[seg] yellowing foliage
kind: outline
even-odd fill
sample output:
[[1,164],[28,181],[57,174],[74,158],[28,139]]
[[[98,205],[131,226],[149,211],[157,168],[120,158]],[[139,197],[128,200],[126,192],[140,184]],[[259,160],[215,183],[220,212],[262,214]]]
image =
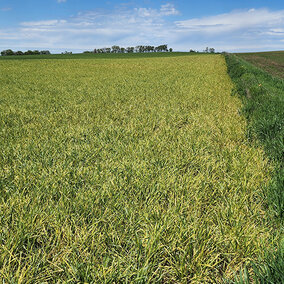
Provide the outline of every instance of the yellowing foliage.
[[179,57],[133,59],[0,61],[0,186],[1,238],[0,247],[0,276],[4,280],[25,283],[66,281],[77,282],[118,283],[202,283],[222,282],[223,277],[230,278],[245,262],[256,256],[260,256],[271,240],[263,209],[263,202],[259,194],[269,179],[270,168],[261,149],[249,144],[246,138],[246,122],[239,114],[240,100],[231,96],[232,83],[226,73],[226,63],[221,55],[198,55]]

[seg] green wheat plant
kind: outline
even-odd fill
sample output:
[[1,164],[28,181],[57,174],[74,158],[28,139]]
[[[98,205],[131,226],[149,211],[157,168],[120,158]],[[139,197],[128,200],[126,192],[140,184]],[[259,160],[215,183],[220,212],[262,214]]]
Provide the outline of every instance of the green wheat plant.
[[269,225],[261,193],[270,180],[273,165],[267,161],[262,148],[249,142],[246,135],[246,119],[240,115],[241,100],[231,96],[233,85],[228,75],[225,60],[221,55],[193,56],[118,59],[14,60],[0,60],[0,278],[6,283],[188,283],[221,283],[224,278],[233,279],[236,271],[256,256],[262,256],[265,248],[273,245],[273,227]]

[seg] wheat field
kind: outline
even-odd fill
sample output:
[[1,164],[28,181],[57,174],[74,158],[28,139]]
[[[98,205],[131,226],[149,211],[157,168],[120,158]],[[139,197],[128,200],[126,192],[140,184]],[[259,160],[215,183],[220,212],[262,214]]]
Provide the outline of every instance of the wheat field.
[[0,61],[0,226],[0,278],[6,283],[175,283],[222,283],[225,277],[231,279],[244,263],[262,255],[264,249],[272,243],[271,229],[266,219],[261,192],[270,179],[272,169],[260,147],[248,142],[246,135],[246,121],[240,114],[241,103],[238,97],[231,96],[232,83],[227,73],[225,59],[220,55],[197,55],[161,58],[107,59],[25,60]]

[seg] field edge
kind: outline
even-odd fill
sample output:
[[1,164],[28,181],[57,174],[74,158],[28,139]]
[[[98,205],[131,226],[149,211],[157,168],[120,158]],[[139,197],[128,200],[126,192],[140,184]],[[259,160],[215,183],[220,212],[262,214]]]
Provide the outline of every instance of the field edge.
[[[242,113],[246,118],[248,122],[248,138],[255,140],[263,146],[267,156],[275,166],[274,175],[271,182],[263,193],[263,197],[266,201],[267,205],[267,214],[274,225],[278,243],[273,251],[266,251],[264,259],[255,260],[241,270],[239,274],[235,278],[235,283],[250,283],[251,279],[254,279],[255,283],[284,283],[284,237],[283,232],[284,218],[284,174],[283,159],[284,147],[283,141],[284,134],[283,127],[284,119],[284,96],[281,97],[281,90],[284,90],[284,81],[274,77],[266,72],[254,66],[236,55],[226,54],[225,59],[227,64],[228,72],[235,86],[233,92],[240,97],[243,103]],[[273,88],[276,84],[277,88]]]

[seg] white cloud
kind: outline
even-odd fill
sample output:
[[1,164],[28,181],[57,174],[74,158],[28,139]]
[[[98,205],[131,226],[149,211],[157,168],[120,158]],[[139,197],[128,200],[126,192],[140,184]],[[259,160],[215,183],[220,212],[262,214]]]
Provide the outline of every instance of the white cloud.
[[280,28],[276,28],[269,30],[267,33],[268,35],[279,36],[283,37],[284,35],[284,29]]
[[89,50],[115,44],[123,46],[130,46],[144,44],[156,45],[165,43],[177,50],[184,50],[195,49],[202,50],[207,46],[214,47],[218,50],[234,51],[239,50],[258,50],[279,49],[283,49],[284,31],[284,10],[272,11],[265,9],[253,9],[242,11],[233,11],[229,13],[180,21],[173,21],[171,16],[177,17],[179,13],[172,4],[165,4],[158,9],[146,8],[136,8],[132,9],[126,8],[110,11],[102,11],[98,10],[79,13],[75,16],[64,19],[52,19],[43,21],[21,22],[17,29],[5,30],[0,30],[0,49],[14,48],[25,49],[30,49],[71,50],[76,51]]
[[279,33],[284,33],[284,28],[274,28],[276,29],[271,29],[272,32]]
[[251,9],[247,11],[234,11],[230,13],[224,14],[208,17],[193,19],[182,21],[177,21],[176,24],[178,27],[192,31],[215,33],[232,32],[242,29],[256,29],[260,30],[266,29],[270,27],[274,27],[283,26],[284,22],[284,10],[272,12],[266,9]]
[[49,21],[44,21],[28,22],[23,22],[19,25],[24,26],[32,27],[36,26],[40,27],[51,26],[55,26],[59,24],[63,24],[66,23],[66,20],[47,20]]
[[[20,24],[22,32],[26,34],[35,34],[35,38],[39,32],[43,36],[45,35],[51,38],[56,35],[55,39],[58,40],[57,36],[62,37],[62,42],[68,42],[68,38],[74,37],[81,38],[75,42],[81,42],[81,48],[93,48],[95,44],[102,46],[119,42],[126,45],[145,44],[151,44],[153,41],[159,43],[162,36],[169,33],[163,30],[168,24],[165,20],[165,8],[160,10],[147,8],[135,8],[131,10],[119,10],[111,12],[88,11],[79,13],[78,15],[67,20],[53,20],[33,22],[24,22]],[[87,47],[86,42],[91,42]],[[166,15],[171,15],[168,11]],[[72,39],[72,44],[74,44],[74,39]]]
[[12,10],[12,8],[8,7],[3,7],[5,8],[0,8],[0,11],[6,12]]
[[178,15],[179,13],[179,11],[175,9],[174,5],[169,3],[168,4],[162,5],[160,9],[160,13],[163,15],[167,16],[174,15]]
[[134,12],[136,12],[139,17],[154,17],[159,15],[157,11],[157,10],[149,8],[136,8],[135,7]]

